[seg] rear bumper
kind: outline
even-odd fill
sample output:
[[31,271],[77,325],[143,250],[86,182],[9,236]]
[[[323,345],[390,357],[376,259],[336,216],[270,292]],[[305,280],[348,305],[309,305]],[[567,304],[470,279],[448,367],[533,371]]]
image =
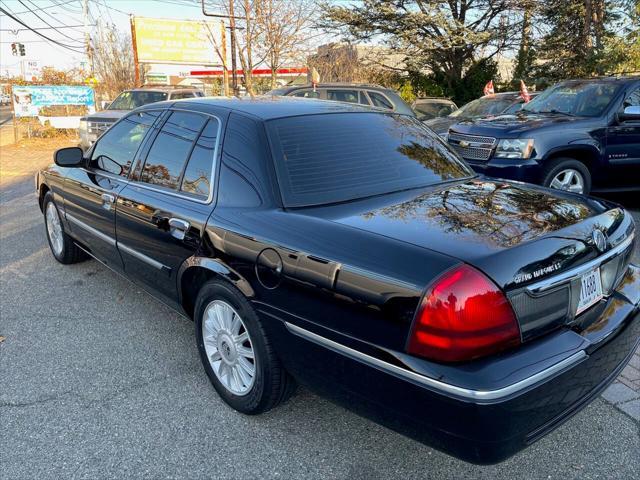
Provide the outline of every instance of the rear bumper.
[[[633,266],[627,284],[610,297],[597,321],[580,334],[569,330],[560,331],[515,351],[481,362],[457,366],[444,366],[390,352],[378,352],[350,346],[336,340],[322,341],[328,337],[290,324],[275,322],[272,333],[287,368],[303,383],[358,413],[410,437],[470,462],[484,464],[502,461],[548,433],[582,409],[613,381],[630,359],[640,338],[640,270]],[[354,355],[339,346],[358,352]],[[380,363],[372,362],[365,357],[375,358]],[[399,374],[394,368],[408,373]],[[431,382],[419,381],[427,377]]]

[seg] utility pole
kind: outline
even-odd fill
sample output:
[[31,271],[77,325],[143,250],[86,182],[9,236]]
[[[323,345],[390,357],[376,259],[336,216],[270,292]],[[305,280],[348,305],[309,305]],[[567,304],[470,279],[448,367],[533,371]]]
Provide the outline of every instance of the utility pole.
[[236,60],[236,42],[235,29],[234,6],[234,0],[229,0],[230,33],[231,62],[232,74],[232,86],[234,95],[238,95],[237,73]]
[[[207,12],[205,6],[205,0],[202,0],[202,14],[205,16],[225,19],[229,19],[230,23],[230,38],[231,58],[232,80],[232,87],[234,95],[238,94],[237,74],[236,67],[236,38],[235,33],[236,27],[235,22],[236,18],[242,18],[240,17],[235,17],[234,12],[234,0],[229,0],[229,15],[217,14],[212,14]],[[223,63],[223,67],[226,73],[226,57]],[[223,44],[223,51],[226,51],[226,41]]]
[[93,77],[93,59],[91,43],[89,28],[89,7],[88,0],[83,0],[83,14],[84,26],[85,48],[87,57],[90,71],[90,76]]

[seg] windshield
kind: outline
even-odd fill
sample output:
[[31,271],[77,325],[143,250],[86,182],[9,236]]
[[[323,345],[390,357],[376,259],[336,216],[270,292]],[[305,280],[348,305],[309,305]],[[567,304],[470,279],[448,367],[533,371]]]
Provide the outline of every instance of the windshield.
[[335,203],[404,190],[472,176],[474,172],[457,158],[439,138],[414,118],[402,115],[358,112],[301,116],[277,119],[266,122],[273,148],[277,174],[285,206],[294,207]]
[[414,109],[417,113],[419,118],[423,120],[450,115],[450,114],[458,108],[452,102],[438,101],[431,101],[427,102],[419,103],[414,104]]
[[500,114],[515,102],[514,98],[510,96],[484,96],[468,103],[452,113],[451,112],[451,117],[463,118],[480,117]]
[[120,94],[108,107],[109,110],[132,110],[138,107],[148,104],[165,100],[167,99],[167,92],[149,91],[125,91]]
[[619,89],[619,85],[609,82],[582,81],[584,82],[573,82],[566,84],[561,84],[551,88],[542,93],[522,108],[522,112],[539,113],[560,113],[579,116],[594,117],[602,115],[615,96]]

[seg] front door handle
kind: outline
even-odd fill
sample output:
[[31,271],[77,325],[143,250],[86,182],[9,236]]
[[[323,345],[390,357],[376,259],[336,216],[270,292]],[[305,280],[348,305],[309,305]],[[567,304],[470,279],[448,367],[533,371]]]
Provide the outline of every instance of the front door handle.
[[110,210],[112,205],[115,201],[115,196],[111,194],[105,193],[101,194],[101,196],[103,209],[104,207],[106,210]]
[[168,222],[171,235],[175,238],[179,240],[184,240],[186,233],[190,227],[190,222],[177,218],[170,218]]

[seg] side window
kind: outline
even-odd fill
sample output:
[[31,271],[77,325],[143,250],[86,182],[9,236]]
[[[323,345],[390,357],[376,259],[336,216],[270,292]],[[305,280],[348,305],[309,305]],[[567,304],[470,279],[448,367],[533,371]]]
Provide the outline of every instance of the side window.
[[359,103],[358,91],[354,90],[335,90],[327,89],[327,100],[331,100],[343,102],[354,103]]
[[303,90],[297,91],[294,93],[289,96],[291,96],[305,98],[319,98],[319,93],[318,91],[314,91],[310,89],[306,89],[308,90]]
[[206,198],[209,196],[211,182],[213,177],[213,172],[215,148],[218,134],[219,124],[216,119],[210,119],[199,138],[192,152],[185,171],[180,189],[183,192]]
[[195,113],[181,112],[173,112],[165,123],[155,139],[150,149],[142,171],[141,181],[147,183],[158,185],[174,190],[178,189],[180,177],[184,166],[191,151],[196,138],[207,120],[204,116]]
[[91,157],[91,167],[120,176],[127,177],[137,151],[149,129],[161,113],[160,111],[139,112],[128,116],[104,133],[97,142]]
[[370,106],[371,105],[369,101],[365,92],[364,91],[360,91],[359,94],[359,103],[361,104]]
[[368,91],[368,94],[374,106],[391,110],[395,109],[393,105],[386,97],[379,93],[371,91]]
[[189,98],[193,98],[193,94],[190,92],[176,92],[171,95],[171,100],[175,100]]
[[623,103],[623,109],[630,106],[640,106],[640,87],[638,87],[629,94],[625,99]]

